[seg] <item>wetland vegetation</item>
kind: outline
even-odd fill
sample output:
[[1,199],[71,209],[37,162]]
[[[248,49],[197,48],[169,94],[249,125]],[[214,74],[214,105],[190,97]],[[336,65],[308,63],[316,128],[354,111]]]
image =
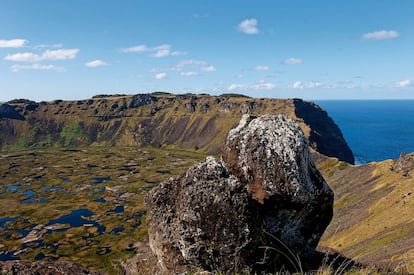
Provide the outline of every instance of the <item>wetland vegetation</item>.
[[144,204],[145,193],[155,185],[173,175],[177,175],[193,164],[205,158],[204,153],[187,150],[181,150],[129,147],[87,147],[81,148],[38,149],[0,153],[0,260],[21,259],[32,260],[64,260],[78,262],[94,271],[116,271],[122,261],[132,257],[136,254],[137,243],[147,238],[145,223],[146,210]]

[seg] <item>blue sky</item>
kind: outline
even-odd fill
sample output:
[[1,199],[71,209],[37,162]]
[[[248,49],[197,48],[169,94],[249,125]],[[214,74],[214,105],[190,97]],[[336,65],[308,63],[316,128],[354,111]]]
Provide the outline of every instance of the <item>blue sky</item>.
[[329,0],[250,1],[244,0],[158,0],[146,1],[72,0],[68,1],[42,0],[0,0],[0,102],[18,98],[28,98],[36,101],[58,99],[85,99],[97,94],[130,94],[163,91],[175,93],[208,93],[214,95],[225,93],[241,93],[254,97],[322,99],[359,99],[414,98],[414,1],[408,0]]

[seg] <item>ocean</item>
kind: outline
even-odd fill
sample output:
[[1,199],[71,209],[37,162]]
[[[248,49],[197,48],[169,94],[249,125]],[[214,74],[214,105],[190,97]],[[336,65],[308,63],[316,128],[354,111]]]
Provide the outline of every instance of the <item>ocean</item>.
[[414,100],[318,100],[314,102],[324,109],[340,128],[355,157],[356,164],[362,164],[374,161],[380,161],[388,159],[395,159],[399,157],[401,152],[406,153],[414,152]]

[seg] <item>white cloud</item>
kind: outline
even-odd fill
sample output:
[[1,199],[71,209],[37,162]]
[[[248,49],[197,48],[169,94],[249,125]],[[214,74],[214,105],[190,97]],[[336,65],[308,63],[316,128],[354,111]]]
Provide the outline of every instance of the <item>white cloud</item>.
[[187,52],[183,51],[172,51],[172,46],[168,44],[164,44],[154,47],[149,47],[143,44],[141,45],[134,46],[127,48],[123,48],[119,51],[126,53],[142,53],[147,52],[149,53],[149,57],[156,58],[161,58],[171,56],[180,56],[187,55]]
[[307,83],[306,87],[309,88],[319,88],[323,86],[323,84],[321,82],[317,81],[312,81],[308,83]]
[[150,50],[146,45],[136,45],[138,46],[134,46],[127,48],[125,48],[121,49],[121,52],[128,53],[139,53],[146,52]]
[[216,68],[212,65],[204,67],[201,68],[201,70],[205,72],[212,72],[216,71]]
[[150,53],[150,57],[156,58],[160,58],[169,56],[171,51],[171,45],[165,44],[158,46],[153,48],[152,51],[154,51],[151,55]]
[[412,81],[407,79],[408,80],[405,80],[399,81],[395,83],[394,87],[399,88],[404,88],[409,87],[412,83]]
[[287,58],[289,59],[285,59],[283,62],[283,64],[293,65],[298,64],[304,63],[303,62],[303,60],[298,58]]
[[361,88],[365,88],[361,85],[356,83],[352,80],[340,80],[342,81],[338,81],[334,84],[334,88],[341,88],[350,89]]
[[12,54],[7,55],[4,59],[9,61],[22,62],[37,62],[45,60],[61,60],[74,59],[80,50],[78,49],[61,49],[57,50],[47,50],[40,55],[29,52],[20,53]]
[[25,52],[23,53],[9,54],[3,59],[5,60],[19,62],[36,62],[41,61],[41,56],[38,55],[30,52]]
[[43,53],[41,57],[41,60],[61,60],[74,59],[80,50],[78,49],[60,49],[58,50],[48,50]]
[[399,33],[396,31],[392,30],[390,31],[383,30],[379,31],[362,34],[362,39],[367,40],[382,40],[391,39],[395,39],[399,37]]
[[266,82],[262,80],[263,81],[260,81],[256,84],[251,87],[255,90],[271,90],[277,87],[276,86],[276,85],[272,83]]
[[37,63],[29,65],[24,65],[16,64],[10,67],[13,72],[17,72],[23,70],[51,70],[61,72],[65,71],[64,70],[64,68],[55,66],[53,65],[47,65]]
[[93,68],[97,67],[106,66],[107,64],[107,63],[101,60],[95,60],[93,61],[92,61],[85,63],[85,66],[88,67]]
[[183,76],[196,76],[199,74],[196,72],[190,71],[188,72],[181,72],[180,75]]
[[245,90],[249,87],[247,85],[243,84],[232,84],[226,89],[229,91],[236,91]]
[[258,22],[257,19],[253,18],[249,19],[247,19],[241,22],[238,26],[238,30],[241,32],[248,34],[257,34],[259,31],[257,27]]
[[327,88],[329,87],[325,85],[321,82],[317,81],[312,81],[305,83],[304,83],[301,81],[297,81],[288,86],[293,89],[308,89],[322,88]]
[[297,81],[290,85],[291,88],[296,89],[303,89],[304,87],[301,81]]
[[174,67],[174,68],[178,69],[183,68],[188,66],[189,67],[195,67],[208,65],[206,61],[199,60],[195,60],[191,59],[189,60],[184,60],[177,63]]
[[171,56],[183,56],[189,54],[187,52],[183,51],[173,51],[172,53],[171,51]]
[[27,40],[23,39],[12,39],[10,40],[0,40],[0,48],[18,48],[23,47]]
[[163,72],[161,73],[159,73],[155,75],[155,79],[160,80],[165,79],[167,77],[167,73]]
[[32,48],[37,49],[52,48],[61,48],[64,46],[61,44],[50,44],[52,45],[44,44],[40,44],[42,45],[37,45]]
[[265,71],[269,70],[269,67],[267,66],[259,66],[261,65],[257,66],[254,68],[256,71]]

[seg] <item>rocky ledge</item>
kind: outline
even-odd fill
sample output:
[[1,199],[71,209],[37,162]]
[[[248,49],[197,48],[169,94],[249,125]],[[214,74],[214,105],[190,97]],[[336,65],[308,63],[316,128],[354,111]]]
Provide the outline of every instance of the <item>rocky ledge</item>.
[[149,210],[147,221],[151,251],[157,256],[161,273],[170,274],[177,272],[193,271],[228,272],[232,273],[245,271],[258,272],[276,272],[284,269],[296,271],[305,268],[312,268],[320,256],[315,249],[322,234],[332,218],[333,208],[333,192],[315,167],[308,148],[308,142],[299,126],[292,120],[282,115],[267,115],[259,117],[245,115],[236,128],[230,131],[224,146],[222,160],[218,161],[212,157],[190,168],[180,176],[172,178],[151,190],[147,196],[146,201]]

